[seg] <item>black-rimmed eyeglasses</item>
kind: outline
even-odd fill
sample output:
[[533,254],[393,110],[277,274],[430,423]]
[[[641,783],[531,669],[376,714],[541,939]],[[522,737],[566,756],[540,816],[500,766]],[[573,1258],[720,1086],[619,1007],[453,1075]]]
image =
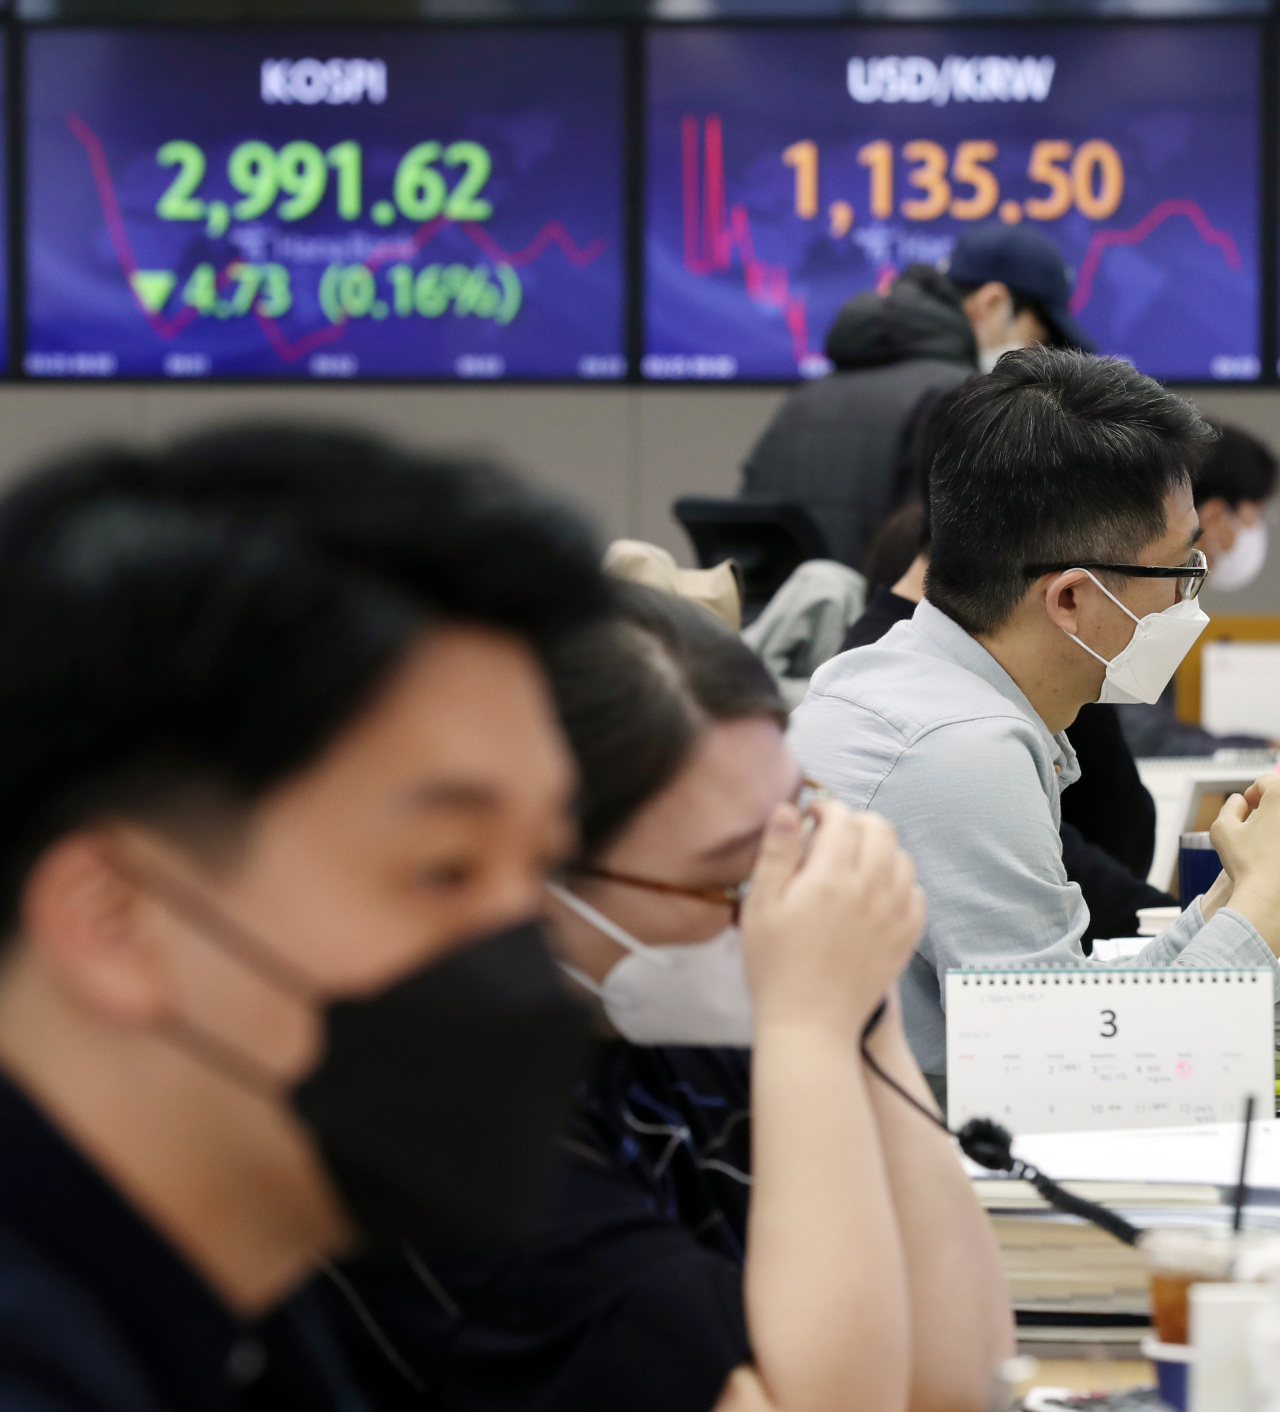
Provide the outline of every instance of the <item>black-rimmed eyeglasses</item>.
[[1151,578],[1176,579],[1181,600],[1194,600],[1203,586],[1208,570],[1207,556],[1200,550],[1193,550],[1189,562],[1181,566],[1165,566],[1076,562],[1025,566],[1023,572],[1032,578],[1038,578],[1046,574],[1066,572],[1077,569],[1093,572],[1103,572],[1126,576]]

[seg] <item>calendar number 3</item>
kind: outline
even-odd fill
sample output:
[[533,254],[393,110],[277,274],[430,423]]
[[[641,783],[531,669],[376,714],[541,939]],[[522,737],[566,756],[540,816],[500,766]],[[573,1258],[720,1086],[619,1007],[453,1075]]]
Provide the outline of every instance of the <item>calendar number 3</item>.
[[1116,1013],[1108,1009],[1101,1012],[1103,1027],[1101,1031],[1101,1038],[1111,1038],[1117,1035]]

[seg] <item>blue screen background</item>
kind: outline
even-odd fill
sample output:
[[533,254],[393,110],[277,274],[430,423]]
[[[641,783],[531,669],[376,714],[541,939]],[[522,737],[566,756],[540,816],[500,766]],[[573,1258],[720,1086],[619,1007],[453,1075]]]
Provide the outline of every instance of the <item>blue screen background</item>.
[[[9,370],[9,331],[10,309],[9,267],[9,189],[8,138],[3,124],[0,124],[0,375]],[[0,113],[7,113],[7,36],[0,31]]]
[[[845,27],[664,30],[648,36],[645,372],[652,377],[790,378],[821,373],[824,335],[840,305],[913,261],[944,259],[962,223],[948,216],[914,222],[900,216],[901,200],[925,194],[907,183],[903,144],[929,138],[953,156],[958,142],[985,139],[999,146],[993,163],[1003,202],[1048,194],[1027,176],[1032,144],[1042,139],[1110,142],[1124,162],[1124,197],[1106,219],[1089,219],[1075,208],[1057,220],[1027,222],[1049,233],[1077,272],[1077,317],[1104,352],[1128,358],[1144,371],[1164,379],[1253,379],[1259,372],[1259,29],[1251,25],[1144,25],[1140,27]],[[846,83],[852,57],[922,56],[940,68],[947,56],[1053,56],[1053,79],[1046,101],[853,101]],[[878,221],[869,212],[870,174],[856,153],[877,138],[894,144],[894,214]],[[796,215],[796,171],[782,161],[783,150],[804,139],[818,144],[819,182],[817,217]],[[831,202],[848,200],[855,214],[847,233],[833,235]],[[713,133],[718,118],[724,182],[716,181]]]
[[[620,377],[624,375],[624,229],[621,38],[601,31],[379,30],[45,31],[29,36],[27,135],[27,370],[34,375]],[[315,212],[289,223],[273,208],[220,231],[203,220],[160,220],[155,207],[179,171],[157,163],[157,149],[174,138],[199,144],[208,162],[195,199],[229,205],[242,197],[228,180],[228,155],[242,141],[313,142],[323,151],[350,139],[363,146],[363,209],[354,220],[338,215],[335,171]],[[410,147],[431,141],[482,143],[492,157],[492,172],[480,195],[493,210],[484,221],[372,220],[374,204],[391,198],[397,164]],[[260,92],[262,61],[338,56],[384,61],[386,101],[267,103]],[[388,271],[395,264],[486,269],[506,317],[514,306],[508,267],[519,283],[519,309],[504,323],[453,303],[433,317],[394,307]],[[292,306],[277,317],[263,317],[260,299],[243,315],[204,311],[183,300],[191,273],[206,262],[218,272],[220,308],[234,301],[226,269],[235,261],[280,264],[288,270]],[[355,318],[342,310],[334,322],[320,295],[328,266],[360,263],[375,275],[376,307]],[[173,289],[157,308],[146,308],[127,278],[131,269],[174,273]],[[438,166],[452,188],[462,173]]]

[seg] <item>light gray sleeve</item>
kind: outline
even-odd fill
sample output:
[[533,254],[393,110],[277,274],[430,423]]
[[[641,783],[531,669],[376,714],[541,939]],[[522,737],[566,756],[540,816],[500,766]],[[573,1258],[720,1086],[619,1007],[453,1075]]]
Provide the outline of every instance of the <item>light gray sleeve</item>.
[[1186,968],[1247,967],[1269,966],[1275,974],[1280,975],[1280,964],[1254,926],[1243,916],[1229,908],[1221,908],[1209,922],[1204,921],[1200,906],[1200,898],[1196,898],[1170,927],[1126,963],[1130,966],[1153,966],[1172,965]]
[[934,969],[942,998],[948,968],[967,966],[1085,964],[1080,940],[1089,916],[1078,885],[1068,882],[1062,860],[1060,835],[1046,790],[1057,787],[1041,778],[1033,728],[1021,718],[989,717],[937,726],[907,745],[865,804],[890,819],[914,859],[929,906],[929,920],[919,955]]

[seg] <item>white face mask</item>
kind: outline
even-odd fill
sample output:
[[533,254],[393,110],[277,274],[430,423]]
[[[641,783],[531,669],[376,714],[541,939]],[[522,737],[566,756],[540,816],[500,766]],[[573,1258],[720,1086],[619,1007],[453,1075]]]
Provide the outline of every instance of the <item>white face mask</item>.
[[704,942],[649,946],[568,890],[554,883],[546,885],[551,895],[628,951],[599,984],[562,961],[564,971],[600,998],[610,1021],[624,1038],[639,1045],[696,1045],[750,1047],[753,1037],[753,1007],[746,974],[740,929],[733,925]]
[[1232,592],[1244,588],[1258,577],[1266,560],[1268,545],[1268,531],[1265,521],[1260,520],[1252,525],[1238,525],[1231,549],[1217,556],[1208,581],[1215,591]]
[[1068,633],[1081,647],[1106,665],[1106,675],[1098,702],[1120,704],[1155,704],[1178,667],[1210,620],[1194,600],[1182,599],[1166,610],[1137,617],[1086,570],[1088,577],[1136,624],[1130,643],[1108,662],[1077,635]]
[[1020,350],[1028,345],[1020,341],[1013,341],[989,348],[979,350],[978,361],[980,371],[984,374],[992,372],[1001,357],[1008,352]]

